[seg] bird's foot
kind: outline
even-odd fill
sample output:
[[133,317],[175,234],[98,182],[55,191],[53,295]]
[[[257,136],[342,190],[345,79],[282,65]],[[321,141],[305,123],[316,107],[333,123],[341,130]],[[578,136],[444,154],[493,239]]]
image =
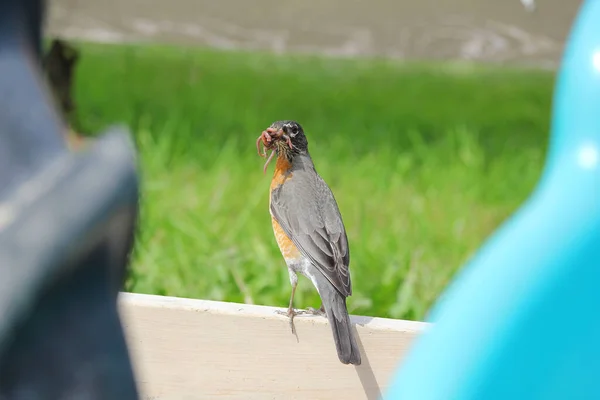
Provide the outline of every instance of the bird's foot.
[[290,308],[284,311],[280,310],[276,310],[275,313],[281,315],[283,315],[289,317],[290,325],[292,332],[292,334],[296,334],[295,326],[293,320],[296,315],[306,314],[306,310],[296,310],[292,308]]
[[314,315],[319,316],[326,316],[326,312],[323,306],[323,305],[318,309],[316,309],[312,307],[308,307],[305,311],[306,314]]

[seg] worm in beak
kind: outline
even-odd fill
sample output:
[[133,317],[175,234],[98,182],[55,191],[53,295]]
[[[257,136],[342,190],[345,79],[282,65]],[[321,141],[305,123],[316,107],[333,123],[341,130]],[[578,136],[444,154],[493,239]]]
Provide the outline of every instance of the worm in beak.
[[[267,157],[267,150],[272,150],[263,168],[264,174],[266,174],[267,167],[272,160],[276,152],[274,145],[275,143],[273,139],[281,139],[285,140],[290,149],[293,149],[293,145],[289,136],[282,129],[276,130],[273,128],[268,128],[263,131],[256,141],[257,154],[261,157]],[[261,142],[263,147],[261,153]]]

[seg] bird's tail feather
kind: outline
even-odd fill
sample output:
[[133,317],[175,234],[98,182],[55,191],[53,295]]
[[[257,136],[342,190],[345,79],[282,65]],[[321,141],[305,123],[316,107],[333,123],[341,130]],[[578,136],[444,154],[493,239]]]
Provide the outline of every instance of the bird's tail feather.
[[360,351],[352,331],[352,327],[346,304],[346,298],[341,294],[327,281],[319,284],[319,291],[328,320],[331,327],[339,359],[342,363],[346,364],[361,365],[361,360]]

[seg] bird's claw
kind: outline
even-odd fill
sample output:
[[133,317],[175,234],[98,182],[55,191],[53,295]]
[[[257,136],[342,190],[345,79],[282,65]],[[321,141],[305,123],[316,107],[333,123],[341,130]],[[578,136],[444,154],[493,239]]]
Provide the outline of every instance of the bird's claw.
[[295,326],[293,320],[296,315],[307,314],[306,310],[295,310],[291,308],[284,311],[282,310],[276,310],[275,313],[280,315],[287,316],[289,319],[291,330],[294,335],[296,334]]
[[308,307],[305,311],[306,314],[314,315],[319,316],[326,316],[326,312],[322,305],[319,309],[316,309],[312,307]]

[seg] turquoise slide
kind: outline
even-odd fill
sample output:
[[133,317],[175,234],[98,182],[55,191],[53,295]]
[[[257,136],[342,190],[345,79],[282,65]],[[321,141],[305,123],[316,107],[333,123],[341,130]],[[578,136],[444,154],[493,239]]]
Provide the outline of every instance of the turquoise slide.
[[430,316],[431,327],[417,340],[393,377],[384,398],[406,400],[600,400],[600,0],[587,0],[582,5],[569,37],[557,78],[553,102],[550,145],[543,174],[536,188],[524,205],[494,233],[439,299]]

